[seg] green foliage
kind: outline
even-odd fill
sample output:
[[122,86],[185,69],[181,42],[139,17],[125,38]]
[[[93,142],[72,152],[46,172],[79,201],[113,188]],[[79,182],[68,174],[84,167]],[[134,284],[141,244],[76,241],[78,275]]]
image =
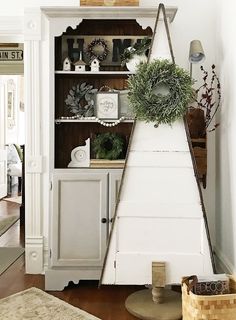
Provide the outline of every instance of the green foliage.
[[148,49],[150,48],[151,40],[150,38],[146,37],[139,42],[136,42],[133,47],[126,48],[121,56],[122,65],[123,65],[133,58],[134,55],[141,55],[145,54]]
[[67,106],[70,112],[76,115],[83,116],[93,116],[94,114],[94,95],[97,91],[97,89],[93,89],[93,85],[88,84],[85,82],[82,83],[72,87],[69,92],[65,101],[65,103]]
[[107,132],[107,133],[98,134],[94,140],[92,144],[93,150],[95,153],[97,158],[99,159],[103,159],[114,160],[119,158],[122,153],[124,149],[124,144],[125,144],[124,140],[119,134]]
[[[165,123],[170,124],[181,117],[186,113],[188,104],[192,98],[193,91],[192,84],[193,84],[188,72],[167,60],[154,60],[153,62],[147,63],[143,63],[138,66],[137,73],[131,76],[128,81],[129,90],[129,100],[134,113],[137,119],[146,121],[147,122],[155,122],[156,124]],[[157,90],[162,87],[167,88],[167,94],[163,94]]]

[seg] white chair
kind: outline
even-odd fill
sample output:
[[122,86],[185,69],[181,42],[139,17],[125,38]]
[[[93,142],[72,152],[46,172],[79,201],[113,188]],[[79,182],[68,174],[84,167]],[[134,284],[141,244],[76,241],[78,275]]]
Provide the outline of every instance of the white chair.
[[9,144],[11,145],[8,145],[7,159],[7,163],[8,183],[8,193],[11,194],[12,192],[12,188],[14,184],[14,177],[17,177],[18,179],[18,191],[21,191],[21,187],[22,167],[22,162],[18,152],[14,144]]

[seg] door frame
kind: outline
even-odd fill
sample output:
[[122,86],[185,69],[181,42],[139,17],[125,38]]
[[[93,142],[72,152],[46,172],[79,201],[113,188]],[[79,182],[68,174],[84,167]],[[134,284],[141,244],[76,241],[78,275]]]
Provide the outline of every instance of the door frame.
[[0,83],[0,162],[2,163],[2,167],[1,167],[0,171],[1,176],[3,174],[4,176],[1,184],[0,185],[0,200],[7,196],[7,158],[6,137],[6,128],[7,124],[6,123],[7,119],[6,114],[6,84],[4,83]]
[[25,9],[24,16],[12,17],[0,17],[0,42],[5,43],[24,43],[24,78],[25,100],[25,129],[26,134],[25,139],[25,193],[26,197],[25,206],[25,251],[26,273],[37,274],[43,272],[43,251],[42,219],[41,184],[42,164],[40,128],[40,123],[41,119],[40,114],[40,54],[41,28],[41,8]]
[[[0,17],[0,43],[23,43],[23,18],[19,17]],[[6,128],[6,124],[5,122],[5,126]],[[19,73],[18,71],[17,74]]]

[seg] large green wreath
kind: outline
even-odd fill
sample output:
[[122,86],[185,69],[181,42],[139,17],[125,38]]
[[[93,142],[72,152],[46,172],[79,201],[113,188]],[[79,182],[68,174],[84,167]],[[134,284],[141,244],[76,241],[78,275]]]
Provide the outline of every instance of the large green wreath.
[[[188,104],[192,97],[192,81],[188,72],[167,60],[155,60],[149,63],[143,63],[138,66],[136,74],[131,76],[128,81],[129,93],[129,100],[134,113],[137,119],[146,121],[147,122],[155,122],[156,124],[165,123],[170,124],[181,117],[186,113]],[[157,90],[162,87],[167,88],[167,94],[163,94]]]
[[105,159],[114,160],[119,158],[122,153],[124,149],[124,140],[119,134],[107,132],[108,133],[102,133],[97,135],[93,142],[92,147],[93,145],[93,150],[96,154],[96,158],[101,159]]

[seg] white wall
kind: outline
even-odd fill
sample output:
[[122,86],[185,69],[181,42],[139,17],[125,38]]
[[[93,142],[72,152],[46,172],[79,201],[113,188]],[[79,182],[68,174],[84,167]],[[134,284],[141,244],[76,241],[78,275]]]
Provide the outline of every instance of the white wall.
[[221,72],[220,76],[222,88],[222,102],[221,111],[219,117],[220,126],[217,132],[216,147],[216,160],[217,160],[216,175],[216,249],[219,256],[230,272],[235,273],[236,271],[236,190],[236,161],[236,145],[235,141],[236,133],[236,93],[235,89],[236,85],[236,43],[232,37],[233,32],[236,28],[236,21],[233,9],[236,3],[232,0],[227,1],[227,4],[221,0],[217,0],[217,32],[218,36],[217,41],[217,60],[221,68]]
[[22,16],[24,13],[24,8],[29,7],[51,6],[79,6],[80,1],[78,0],[13,0],[10,2],[5,1],[3,6],[2,4],[1,9],[0,15],[3,16]]

